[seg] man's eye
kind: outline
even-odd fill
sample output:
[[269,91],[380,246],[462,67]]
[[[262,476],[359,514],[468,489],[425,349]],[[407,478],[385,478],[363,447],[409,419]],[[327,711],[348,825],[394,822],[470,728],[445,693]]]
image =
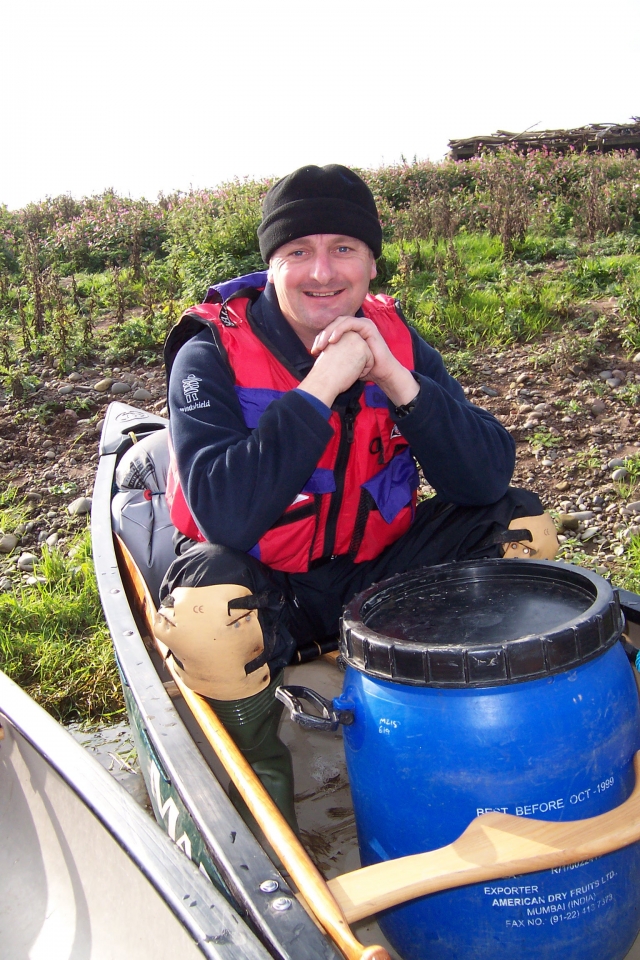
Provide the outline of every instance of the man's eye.
[[337,248],[337,249],[339,253],[346,253],[350,251],[351,250],[350,246],[342,245]]

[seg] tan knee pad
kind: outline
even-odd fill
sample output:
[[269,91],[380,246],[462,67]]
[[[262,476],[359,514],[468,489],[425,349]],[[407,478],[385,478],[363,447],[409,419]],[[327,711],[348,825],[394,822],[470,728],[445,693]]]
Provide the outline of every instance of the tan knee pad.
[[508,529],[516,531],[526,530],[530,532],[532,539],[507,542],[504,545],[504,557],[543,560],[552,560],[557,554],[559,547],[555,526],[552,517],[547,513],[535,516],[523,517],[512,520]]
[[228,602],[252,594],[246,587],[233,584],[218,584],[203,587],[177,587],[172,592],[173,606],[160,606],[154,622],[154,635],[170,649],[180,663],[175,665],[182,680],[192,689],[204,696],[226,701],[249,698],[266,688],[270,681],[269,667],[265,664],[247,674],[245,667],[264,651],[263,636],[256,609],[229,609]]

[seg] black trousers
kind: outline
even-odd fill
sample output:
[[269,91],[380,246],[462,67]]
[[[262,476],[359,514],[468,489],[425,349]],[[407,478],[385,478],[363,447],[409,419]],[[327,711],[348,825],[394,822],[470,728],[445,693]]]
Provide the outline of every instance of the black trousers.
[[292,659],[296,649],[337,637],[343,608],[356,594],[373,584],[399,573],[443,563],[502,556],[502,546],[491,542],[495,535],[503,533],[514,519],[544,513],[542,504],[534,492],[511,487],[502,499],[491,505],[468,507],[445,503],[437,497],[423,501],[417,506],[415,522],[403,536],[374,559],[357,564],[345,555],[320,564],[307,573],[289,574],[273,570],[239,550],[209,543],[199,543],[183,538],[178,544],[179,555],[169,568],[160,591],[161,602],[177,587],[196,587],[229,582],[247,587],[254,596],[263,633],[267,658],[272,676]]

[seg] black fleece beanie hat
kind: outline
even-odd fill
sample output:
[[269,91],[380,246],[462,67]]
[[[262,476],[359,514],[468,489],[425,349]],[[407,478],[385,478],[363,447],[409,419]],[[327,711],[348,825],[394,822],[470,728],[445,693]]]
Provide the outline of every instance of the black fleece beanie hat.
[[302,167],[276,183],[268,192],[262,205],[262,221],[257,231],[261,254],[266,264],[277,248],[292,240],[315,234],[339,234],[356,238],[367,244],[377,259],[382,252],[382,231],[374,199],[370,189],[358,175],[342,165],[331,164],[323,167],[313,165]]

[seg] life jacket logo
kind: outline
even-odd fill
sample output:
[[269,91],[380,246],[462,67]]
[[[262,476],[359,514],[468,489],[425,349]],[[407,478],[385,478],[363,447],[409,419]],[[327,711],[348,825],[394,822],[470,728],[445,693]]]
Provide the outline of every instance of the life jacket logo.
[[199,384],[203,378],[196,377],[194,374],[190,374],[182,380],[182,387],[185,399],[188,404],[198,401]]
[[395,439],[393,438],[401,437],[402,435],[397,425],[398,424],[394,424],[393,428],[390,434],[390,439]]

